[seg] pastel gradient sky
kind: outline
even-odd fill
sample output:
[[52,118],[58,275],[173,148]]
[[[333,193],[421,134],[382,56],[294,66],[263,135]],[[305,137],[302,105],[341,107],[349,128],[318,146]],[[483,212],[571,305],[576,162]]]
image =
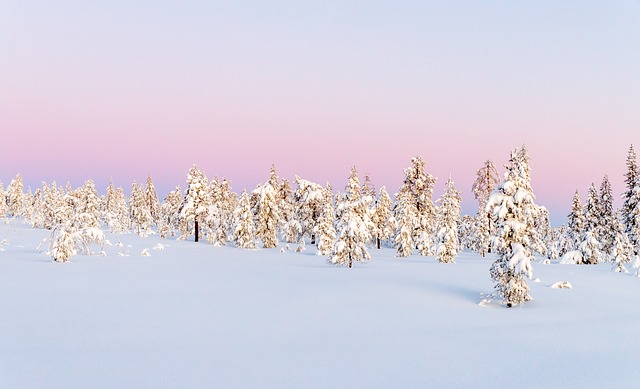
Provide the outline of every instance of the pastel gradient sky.
[[576,188],[584,195],[589,184],[609,174],[616,196],[622,191],[626,154],[630,143],[640,149],[640,1],[571,1],[372,1],[53,1],[0,0],[0,179],[6,186],[18,171],[34,189],[41,181],[78,184],[91,177],[102,192],[110,177],[129,192],[131,182],[152,175],[162,197],[177,184],[184,185],[186,172],[196,162],[211,176],[228,177],[237,192],[266,180],[271,164],[276,164],[281,177],[292,179],[295,174],[342,190],[352,165],[369,174],[377,187],[385,184],[391,193],[397,190],[412,156],[423,155],[429,172],[439,178],[435,196],[440,196],[449,174],[464,193],[463,212],[474,213],[477,206],[470,189],[477,169],[489,158],[502,167],[512,149],[525,142],[532,158],[533,186],[539,203],[550,208],[555,224],[563,222]]

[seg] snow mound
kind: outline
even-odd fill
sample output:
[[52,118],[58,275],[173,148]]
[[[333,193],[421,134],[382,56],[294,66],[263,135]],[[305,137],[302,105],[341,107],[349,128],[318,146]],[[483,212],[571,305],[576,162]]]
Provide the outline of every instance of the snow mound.
[[164,250],[165,247],[166,246],[160,243],[156,244],[153,248],[153,250],[159,251]]
[[144,256],[150,256],[149,250],[150,249],[146,248],[142,250],[141,255]]
[[560,289],[572,289],[572,286],[570,282],[566,281],[560,281],[555,283],[550,286],[551,288]]
[[575,251],[569,251],[562,256],[559,262],[559,264],[573,264],[582,263],[583,256],[582,252],[578,250],[573,250]]

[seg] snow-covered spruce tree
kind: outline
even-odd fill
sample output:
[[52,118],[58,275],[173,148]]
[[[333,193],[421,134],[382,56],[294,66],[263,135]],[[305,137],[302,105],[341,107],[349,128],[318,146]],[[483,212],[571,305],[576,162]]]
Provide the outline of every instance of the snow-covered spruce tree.
[[316,244],[314,230],[318,223],[319,218],[322,211],[324,199],[323,188],[321,185],[295,176],[297,188],[294,194],[294,201],[296,205],[296,214],[295,218],[300,224],[303,236],[309,236],[311,239],[311,244]]
[[11,217],[15,217],[22,216],[24,209],[24,203],[23,182],[21,174],[17,174],[15,178],[11,181],[5,193],[8,208],[8,212]]
[[256,188],[254,192],[258,197],[255,209],[256,209],[257,221],[256,237],[262,241],[264,248],[274,248],[278,245],[277,229],[279,218],[278,209],[277,192],[275,187],[273,187],[270,181]]
[[461,201],[460,192],[456,190],[453,182],[450,177],[446,183],[444,196],[438,200],[439,205],[437,215],[438,215],[437,224],[437,236],[438,242],[436,250],[436,257],[439,263],[454,263],[459,250],[459,244],[458,229],[461,217],[460,214],[460,205]]
[[37,228],[44,228],[44,215],[43,194],[42,190],[38,187],[31,198],[31,206],[30,219],[32,227]]
[[290,222],[293,218],[294,213],[293,192],[289,182],[285,179],[283,179],[279,187],[278,194],[278,206],[280,219],[279,224],[279,228],[281,236],[287,243],[298,243],[300,238],[299,234],[300,228],[290,228]]
[[577,262],[577,264],[596,264],[600,263],[601,259],[600,244],[592,230],[587,230],[584,235],[583,240],[578,249],[582,254],[582,260]]
[[600,224],[601,216],[598,192],[593,182],[588,189],[588,194],[586,202],[583,210],[585,218],[586,227],[586,231],[591,233],[595,239],[600,240],[599,233],[601,230]]
[[336,240],[335,217],[335,209],[333,203],[333,197],[332,188],[328,182],[324,190],[324,200],[322,212],[315,232],[319,239],[317,255],[328,256],[332,254],[334,244]]
[[203,170],[194,164],[190,169],[187,175],[187,186],[180,211],[180,217],[183,222],[181,226],[182,228],[180,239],[186,239],[194,230],[195,242],[199,241],[200,224],[204,221],[207,215],[209,198],[208,193],[208,181]]
[[616,224],[614,228],[614,242],[611,257],[613,264],[612,270],[616,272],[627,272],[625,266],[631,262],[633,253],[633,248],[626,233],[624,231],[624,227],[618,218],[616,218]]
[[636,154],[632,145],[631,145],[628,152],[626,164],[627,166],[627,171],[625,174],[625,183],[626,189],[622,196],[623,200],[621,211],[622,222],[625,227],[625,231],[628,235],[631,243],[634,248],[634,255],[638,255],[638,244],[639,238],[634,231],[640,231],[640,220],[635,216],[635,211],[638,207],[638,203],[640,198],[637,194],[638,190],[637,185],[637,179],[640,174],[637,162]]
[[78,220],[80,224],[80,228],[89,227],[98,227],[100,219],[100,200],[93,180],[89,179],[84,184],[76,193],[78,198],[75,212],[77,213]]
[[605,175],[600,186],[599,198],[600,220],[600,230],[598,233],[602,246],[602,251],[605,256],[610,257],[612,254],[618,223],[617,217],[613,207],[613,196],[610,182],[607,175]]
[[533,251],[532,247],[541,243],[534,226],[534,221],[538,207],[534,202],[535,197],[531,188],[529,160],[525,147],[511,151],[509,163],[505,166],[507,170],[503,181],[492,193],[487,204],[487,211],[491,213],[493,221],[498,229],[497,235],[494,240],[494,248],[499,257],[492,265],[490,271],[491,278],[496,282],[495,288],[497,293],[503,300],[507,307],[518,305],[530,300],[529,287],[525,278],[531,278],[532,274],[531,261],[533,257]]
[[63,263],[68,261],[72,256],[77,254],[76,246],[77,244],[77,228],[70,220],[66,223],[60,225],[53,230],[52,236],[53,236],[50,249],[51,256],[55,262]]
[[371,217],[374,228],[373,233],[377,249],[381,249],[381,242],[389,240],[392,235],[394,230],[392,214],[391,210],[392,206],[392,202],[390,197],[386,190],[386,186],[382,186],[379,191]]
[[411,195],[406,188],[401,188],[400,192],[396,195],[396,203],[394,209],[394,217],[396,221],[396,229],[394,241],[396,246],[397,251],[396,256],[401,257],[407,257],[412,255],[412,251],[414,246],[413,233],[416,222],[417,214],[416,206]]
[[570,250],[574,250],[578,249],[583,240],[583,236],[586,231],[586,223],[580,197],[578,191],[576,191],[573,198],[571,211],[568,217],[568,239],[570,243]]
[[[208,242],[218,247],[227,245],[228,239],[228,220],[229,207],[224,194],[222,186],[219,181],[218,176],[209,182],[209,195],[210,199],[209,204],[209,211],[205,220],[207,232],[207,238]],[[233,214],[233,209],[229,211]]]
[[365,173],[364,178],[364,183],[363,183],[361,188],[361,192],[363,196],[370,196],[373,200],[376,196],[376,190],[375,186],[371,180],[369,174],[370,173]]
[[627,213],[627,222],[634,220],[625,226],[625,230],[633,249],[634,256],[640,254],[640,175],[636,177],[636,182],[629,203],[635,206]]
[[472,186],[472,191],[478,203],[477,222],[475,226],[475,241],[474,248],[484,257],[486,253],[491,252],[489,236],[495,235],[495,226],[492,226],[491,219],[491,215],[485,211],[486,205],[490,195],[499,183],[499,175],[496,168],[491,160],[486,160],[481,168],[476,171],[476,179]]
[[235,223],[235,227],[233,235],[234,244],[239,248],[252,249],[256,248],[255,239],[255,228],[250,203],[250,195],[245,191],[243,191],[238,205],[234,213]]
[[160,204],[156,189],[153,183],[152,176],[148,175],[144,191],[144,203],[148,213],[150,217],[150,228],[157,225],[161,214],[160,209]]
[[435,206],[432,200],[433,191],[436,179],[425,171],[425,162],[419,155],[412,159],[412,166],[405,170],[405,180],[399,192],[405,192],[408,196],[407,200],[412,202],[416,211],[412,233],[412,239],[422,256],[433,255],[436,215]]
[[131,188],[131,192],[129,200],[129,215],[131,223],[131,229],[138,235],[143,237],[147,236],[148,232],[151,230],[153,221],[145,200],[145,192],[143,187],[134,181]]
[[476,231],[478,227],[476,225],[479,218],[468,215],[464,215],[461,219],[458,229],[458,234],[459,240],[460,250],[469,249],[476,251],[475,245],[476,245],[475,237],[478,235]]
[[129,231],[129,227],[131,224],[131,220],[129,216],[129,211],[127,204],[126,196],[122,187],[117,187],[112,195],[113,197],[110,201],[108,222],[109,228],[112,233],[124,233]]
[[174,189],[176,190],[171,191],[166,195],[160,208],[161,215],[158,226],[158,232],[162,238],[166,238],[169,236],[175,236],[177,230],[179,230],[179,221],[180,223],[179,213],[182,202],[182,191],[179,185]]
[[0,219],[5,219],[7,215],[8,211],[6,195],[2,182],[0,182]]
[[373,199],[369,196],[362,196],[360,189],[360,185],[357,170],[353,166],[348,182],[345,193],[337,207],[341,216],[337,223],[338,237],[331,256],[331,263],[349,267],[352,268],[354,262],[367,261],[371,259],[365,244],[370,240],[371,221],[368,210],[370,204]]

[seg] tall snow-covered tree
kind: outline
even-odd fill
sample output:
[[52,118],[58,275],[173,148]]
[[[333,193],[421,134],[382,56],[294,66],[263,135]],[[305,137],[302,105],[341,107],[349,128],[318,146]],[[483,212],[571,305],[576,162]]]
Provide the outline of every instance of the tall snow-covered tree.
[[571,211],[568,217],[568,239],[570,243],[570,250],[578,249],[583,239],[583,236],[586,231],[586,221],[585,221],[583,209],[580,197],[578,191],[576,191],[573,198]]
[[250,197],[246,191],[243,191],[238,205],[234,213],[235,223],[233,238],[236,247],[240,248],[251,249],[256,248],[255,239],[255,228],[253,218],[253,214],[251,210]]
[[[278,243],[277,230],[279,218],[277,193],[276,188],[278,184],[276,179],[276,187],[272,186],[272,180],[263,185],[259,186],[254,192],[258,197],[256,205],[257,224],[256,237],[262,241],[264,248],[275,248]],[[272,179],[274,171],[272,169]]]
[[373,229],[373,234],[376,246],[379,250],[381,247],[381,241],[386,241],[392,236],[394,229],[393,225],[395,222],[392,216],[392,202],[390,197],[386,190],[386,186],[382,186],[379,191],[371,217],[374,228]]
[[182,202],[182,191],[179,185],[174,190],[169,192],[165,197],[161,206],[161,216],[158,227],[159,233],[162,238],[166,238],[169,236],[175,236],[176,231],[180,230],[180,219],[179,215]]
[[22,216],[24,210],[24,206],[23,180],[21,175],[17,174],[15,178],[12,180],[7,188],[5,193],[8,209],[8,214],[12,217]]
[[321,215],[315,232],[319,239],[317,255],[328,256],[332,253],[336,239],[335,218],[335,209],[333,203],[333,197],[332,188],[328,182],[324,190],[324,196],[325,198]]
[[434,238],[436,218],[436,212],[432,197],[436,178],[426,172],[425,167],[426,163],[419,155],[412,159],[412,166],[405,170],[405,180],[399,192],[404,192],[406,195],[406,201],[410,201],[415,209],[415,213],[414,224],[412,228],[412,239],[417,248],[422,255],[433,255]]
[[144,191],[144,203],[146,207],[150,217],[152,227],[157,226],[160,215],[160,204],[156,189],[153,182],[152,177],[148,175]]
[[362,196],[360,186],[357,170],[353,166],[342,201],[338,205],[338,209],[341,216],[337,224],[338,237],[331,258],[332,263],[352,268],[354,262],[369,261],[371,258],[365,245],[370,238],[371,221],[368,210],[371,200],[371,196]]
[[189,236],[191,231],[194,231],[195,238],[195,242],[199,241],[200,224],[203,223],[207,215],[209,203],[208,188],[208,181],[203,170],[194,164],[190,169],[187,175],[187,186],[180,212],[180,216],[183,221],[182,227],[184,228],[180,238],[185,239]]
[[311,237],[311,244],[315,244],[315,238],[314,230],[317,226],[322,209],[324,200],[323,187],[320,185],[296,176],[296,180],[297,188],[294,194],[294,199],[296,206],[296,215],[295,219],[299,222],[303,235]]
[[608,258],[612,254],[618,223],[617,217],[613,207],[613,196],[610,182],[607,175],[605,175],[600,186],[599,197],[599,202],[600,216],[599,227],[600,229],[598,233],[602,247],[603,252]]
[[518,305],[531,300],[530,290],[525,278],[531,278],[532,272],[533,246],[542,245],[534,226],[534,221],[539,208],[534,202],[535,197],[531,188],[529,158],[525,147],[511,151],[509,163],[505,165],[506,169],[504,180],[492,193],[487,204],[487,211],[491,213],[493,221],[499,229],[493,247],[500,257],[492,265],[490,271],[491,278],[496,282],[495,288],[497,293],[503,300],[507,307]]
[[632,144],[628,152],[626,163],[627,167],[627,171],[625,174],[625,183],[626,189],[622,195],[623,201],[621,212],[622,221],[625,228],[625,233],[627,233],[634,249],[634,254],[638,254],[638,242],[639,238],[636,236],[634,231],[640,230],[640,219],[637,218],[635,214],[640,198],[637,194],[637,179],[640,174],[637,162],[636,154]]
[[477,222],[475,226],[475,237],[476,242],[475,247],[482,256],[491,251],[489,237],[495,234],[495,227],[491,222],[491,215],[485,211],[486,205],[490,195],[499,183],[499,175],[496,168],[491,160],[486,160],[481,168],[476,171],[476,179],[471,187],[475,198],[478,202]]
[[152,227],[153,221],[152,217],[146,202],[145,191],[143,187],[134,181],[132,184],[131,192],[129,200],[129,215],[132,229],[138,236],[147,236]]
[[594,183],[592,183],[589,188],[586,203],[583,209],[585,218],[586,226],[586,230],[591,232],[594,237],[599,240],[600,224],[601,216],[598,192],[596,188]]
[[449,178],[445,187],[445,192],[442,198],[437,201],[439,204],[437,216],[437,236],[438,242],[436,250],[436,256],[438,261],[442,263],[453,263],[459,251],[459,244],[458,229],[461,217],[460,214],[460,207],[461,199],[460,192],[456,190],[453,181]]
[[611,253],[611,257],[613,264],[612,270],[616,272],[627,272],[625,265],[629,264],[632,260],[633,248],[629,240],[628,236],[624,231],[624,226],[617,217],[614,229],[615,234],[614,239],[613,248]]
[[405,188],[401,188],[400,192],[396,196],[396,203],[394,209],[394,217],[396,221],[396,231],[394,241],[397,249],[396,256],[401,257],[407,257],[412,255],[412,251],[415,245],[413,231],[416,223],[417,213],[416,205],[413,201],[411,194]]
[[84,184],[77,192],[78,199],[77,202],[76,210],[80,223],[80,228],[91,227],[98,227],[100,219],[100,200],[93,180],[89,179]]

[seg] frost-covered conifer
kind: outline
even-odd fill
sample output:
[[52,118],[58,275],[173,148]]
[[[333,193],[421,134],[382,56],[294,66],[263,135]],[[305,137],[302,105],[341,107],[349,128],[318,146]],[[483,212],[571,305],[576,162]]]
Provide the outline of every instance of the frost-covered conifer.
[[149,175],[146,182],[144,193],[144,203],[150,217],[151,224],[150,228],[157,225],[160,217],[160,204],[156,189],[153,183],[152,177]]
[[599,197],[600,219],[600,230],[598,234],[602,245],[602,253],[608,256],[611,256],[615,239],[618,223],[617,217],[613,207],[613,198],[611,186],[607,175],[605,175],[600,187]]
[[500,257],[492,264],[490,271],[491,278],[496,282],[495,288],[497,293],[508,307],[521,304],[531,299],[526,279],[532,277],[532,270],[531,261],[533,257],[533,251],[532,247],[540,241],[534,226],[534,220],[539,208],[534,202],[535,197],[531,188],[529,159],[524,147],[512,151],[503,182],[492,193],[487,204],[487,211],[491,213],[492,218],[499,230],[494,241],[494,248]]
[[601,229],[600,224],[601,214],[600,210],[599,197],[597,190],[593,182],[588,189],[588,195],[586,203],[583,209],[584,215],[585,216],[586,230],[592,233],[593,237],[599,240],[599,233]]
[[481,168],[476,171],[476,179],[472,186],[472,191],[478,203],[478,210],[475,228],[475,241],[474,248],[484,257],[486,253],[491,252],[490,247],[490,236],[495,235],[495,227],[491,222],[491,215],[485,211],[486,205],[490,195],[499,183],[499,175],[496,168],[491,160],[487,160]]
[[459,251],[458,227],[460,222],[460,206],[461,200],[460,193],[456,189],[453,182],[450,177],[446,183],[445,192],[442,198],[438,200],[439,205],[438,209],[437,230],[437,234],[438,244],[436,250],[436,256],[438,261],[442,263],[453,263]]
[[68,262],[71,257],[77,253],[76,247],[77,229],[71,221],[59,226],[54,230],[52,236],[53,236],[50,249],[51,255],[54,261],[59,263]]
[[375,238],[376,247],[380,250],[382,241],[387,241],[392,235],[394,230],[392,214],[391,210],[392,206],[392,202],[390,197],[386,190],[386,186],[382,186],[379,191],[371,217],[374,228],[373,229],[373,235]]
[[368,211],[369,205],[372,200],[371,196],[362,196],[360,189],[360,185],[356,168],[353,166],[346,189],[346,192],[338,206],[341,216],[337,224],[338,237],[331,258],[331,263],[353,268],[353,262],[369,261],[371,258],[365,245],[370,239],[371,222]]
[[[460,250],[466,249],[470,249],[476,251],[476,243],[478,217],[474,217],[469,215],[464,215],[461,219],[458,229],[458,234],[459,240]],[[481,217],[485,220],[487,218]]]
[[278,196],[278,206],[280,219],[279,224],[281,235],[286,242],[291,243],[297,243],[300,237],[298,233],[299,229],[293,229],[295,236],[291,236],[286,232],[291,232],[289,228],[290,222],[293,218],[294,213],[293,192],[289,182],[285,179],[283,179],[279,187]]
[[375,186],[371,180],[369,174],[365,172],[364,178],[364,182],[361,188],[361,192],[363,196],[370,196],[372,199],[376,197],[376,190]]
[[131,193],[129,200],[129,215],[132,229],[138,236],[147,236],[152,227],[153,221],[146,202],[145,195],[145,189],[134,181],[132,184]]
[[321,215],[315,232],[319,239],[317,255],[328,256],[332,253],[336,239],[336,230],[334,225],[335,221],[335,209],[333,203],[333,195],[331,187],[328,182],[324,190],[324,196],[325,198]]
[[600,243],[594,235],[592,231],[585,232],[583,240],[578,249],[582,254],[582,261],[576,262],[579,264],[598,264],[601,260]]
[[31,204],[30,219],[32,227],[37,228],[44,228],[44,220],[45,219],[43,202],[43,191],[38,187],[31,197]]
[[80,224],[79,228],[84,228],[89,227],[94,228],[99,226],[100,214],[100,200],[93,180],[89,179],[85,183],[76,193],[77,199],[76,207],[75,211],[77,216],[76,216]]
[[303,236],[309,236],[311,239],[311,244],[315,244],[315,238],[314,230],[318,223],[320,215],[322,211],[324,199],[323,187],[320,185],[296,176],[296,180],[297,188],[294,194],[294,201],[296,205],[296,214],[295,219],[299,222]]
[[616,224],[614,230],[614,242],[611,257],[613,264],[612,270],[616,272],[627,272],[625,266],[631,262],[633,253],[633,248],[626,233],[624,231],[624,227],[616,217]]
[[[279,219],[278,206],[276,187],[272,187],[271,180],[265,184],[258,187],[254,192],[258,197],[256,205],[257,222],[256,237],[262,241],[264,248],[274,248],[278,245],[277,228]],[[272,177],[273,179],[274,170],[272,170]],[[277,181],[274,183],[277,185]]]
[[180,213],[180,217],[183,221],[181,235],[180,239],[185,239],[190,235],[191,231],[194,231],[196,243],[199,239],[200,223],[204,222],[208,211],[208,181],[203,170],[194,164],[187,175],[187,186]]
[[23,182],[21,174],[17,174],[15,178],[11,181],[5,193],[8,208],[8,212],[11,217],[23,216],[24,208],[24,203]]
[[166,195],[160,208],[161,216],[159,220],[158,229],[159,233],[162,238],[166,238],[169,236],[174,236],[179,229],[180,220],[179,215],[180,208],[182,204],[182,191],[179,185],[174,189],[176,190],[171,191]]
[[0,219],[5,219],[7,215],[8,211],[6,195],[2,182],[0,182]]
[[634,249],[634,254],[638,254],[638,242],[639,238],[636,232],[640,230],[640,220],[636,215],[636,210],[640,201],[640,197],[637,192],[639,191],[637,179],[640,174],[637,162],[636,154],[632,144],[628,152],[626,164],[627,164],[627,171],[625,174],[625,183],[626,189],[622,196],[623,198],[623,205],[621,209],[621,214],[622,220],[625,230]]
[[406,197],[405,201],[410,201],[413,205],[410,207],[415,209],[415,213],[414,224],[412,228],[412,239],[421,255],[433,255],[433,247],[435,230],[436,216],[435,206],[432,200],[433,191],[436,179],[425,171],[425,162],[419,155],[412,159],[412,166],[405,170],[405,179],[400,191],[405,193]]
[[239,248],[252,249],[256,247],[255,242],[255,228],[250,203],[250,199],[249,194],[245,191],[242,192],[238,206],[234,212],[235,226],[233,237],[235,245]]
[[406,189],[402,188],[396,196],[396,202],[394,212],[396,223],[396,232],[394,241],[396,245],[397,251],[396,255],[399,257],[406,257],[411,256],[414,245],[413,234],[417,211],[411,195]]
[[109,221],[108,223],[111,233],[123,233],[128,231],[131,224],[131,220],[129,216],[129,209],[128,211],[126,196],[122,187],[117,187],[114,191],[109,210]]
[[583,209],[578,191],[576,191],[572,201],[572,208],[570,213],[568,216],[568,239],[570,243],[570,249],[569,251],[578,249],[583,240],[583,236],[586,231],[586,222],[584,218],[584,214]]

